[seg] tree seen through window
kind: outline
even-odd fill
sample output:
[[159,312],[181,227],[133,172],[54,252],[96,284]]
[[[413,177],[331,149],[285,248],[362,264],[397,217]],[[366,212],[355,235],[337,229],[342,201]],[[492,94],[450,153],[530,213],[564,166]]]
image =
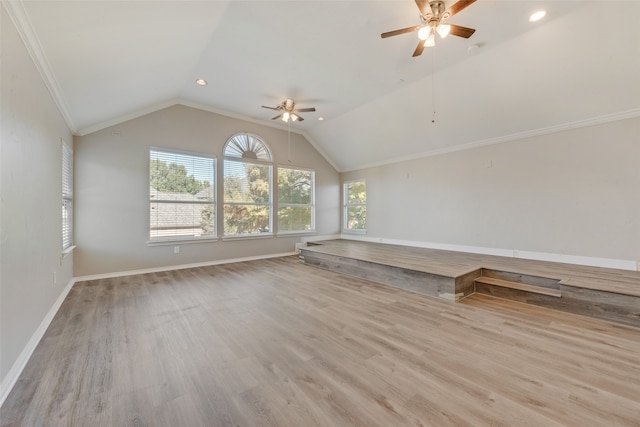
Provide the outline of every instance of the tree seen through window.
[[279,167],[278,170],[278,232],[308,231],[313,230],[314,226],[313,209],[314,211],[313,200],[314,172],[309,170],[305,170]]
[[366,230],[366,181],[352,181],[344,183],[344,228],[347,230]]

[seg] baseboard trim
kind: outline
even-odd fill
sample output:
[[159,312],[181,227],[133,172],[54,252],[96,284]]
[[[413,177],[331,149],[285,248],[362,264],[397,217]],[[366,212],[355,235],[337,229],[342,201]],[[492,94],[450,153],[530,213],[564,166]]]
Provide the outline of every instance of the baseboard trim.
[[294,251],[290,252],[272,254],[248,257],[228,259],[195,263],[174,265],[125,271],[97,274],[91,275],[79,276],[74,278],[75,282],[121,277],[133,275],[169,271],[192,268],[211,266],[218,265],[241,262],[266,259],[295,255],[298,254]]
[[0,409],[19,378],[26,365],[59,309],[76,281],[72,278],[65,287],[30,339],[6,376],[0,384]]
[[346,240],[353,240],[398,245],[460,252],[516,258],[578,265],[634,271],[640,271],[640,264],[635,261],[581,256],[518,250],[446,244],[430,242],[414,241],[371,237],[348,234],[343,234],[339,237]]

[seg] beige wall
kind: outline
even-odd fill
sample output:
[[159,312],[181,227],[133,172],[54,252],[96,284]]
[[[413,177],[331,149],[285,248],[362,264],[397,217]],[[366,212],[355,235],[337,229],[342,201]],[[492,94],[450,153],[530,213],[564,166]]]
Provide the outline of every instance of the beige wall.
[[19,360],[28,344],[72,278],[73,255],[61,260],[61,138],[72,144],[72,136],[9,17],[3,6],[0,6],[1,22],[1,92],[0,201],[0,380],[2,384],[1,395],[11,381],[9,374],[13,367],[27,360]]
[[[248,132],[260,136],[272,150],[275,165],[288,165],[314,169],[316,181],[316,235],[335,234],[339,232],[339,174],[302,136],[292,133],[290,163],[286,131],[228,117],[180,105],[176,105],[76,139],[76,189],[76,239],[75,276],[81,276],[224,260],[292,252],[300,237],[281,237],[161,246],[148,246],[149,208],[149,196],[148,159],[150,146],[178,149],[215,155],[218,160],[218,189],[222,183],[222,149],[228,138],[239,132]],[[173,254],[173,246],[180,246],[180,254]]]
[[468,150],[430,157],[374,168],[343,173],[342,180],[366,178],[368,199],[367,238],[392,239],[515,251],[525,251],[571,256],[636,261],[640,260],[640,117]]

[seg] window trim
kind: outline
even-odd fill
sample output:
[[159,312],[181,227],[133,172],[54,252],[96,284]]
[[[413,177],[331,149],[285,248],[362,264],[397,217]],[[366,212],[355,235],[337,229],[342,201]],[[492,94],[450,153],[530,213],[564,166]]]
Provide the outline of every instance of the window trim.
[[276,200],[277,207],[275,208],[276,224],[278,224],[278,214],[280,208],[289,206],[294,207],[307,207],[311,208],[311,213],[310,226],[309,230],[292,230],[280,231],[279,226],[276,235],[288,236],[297,235],[303,235],[316,233],[316,220],[315,215],[316,208],[315,197],[315,170],[311,168],[299,167],[288,165],[277,165],[275,173],[277,185],[278,197],[279,200],[279,186],[278,173],[279,169],[288,169],[302,171],[307,171],[311,173],[311,200],[309,204],[282,203],[278,200]]
[[343,200],[342,227],[342,233],[359,234],[367,234],[366,221],[364,229],[353,229],[347,227],[348,223],[348,208],[355,206],[364,206],[366,211],[367,206],[367,202],[363,203],[349,204],[348,201],[348,193],[347,186],[353,183],[364,182],[366,190],[366,179],[362,178],[363,179],[355,179],[344,181],[342,186]]
[[[147,234],[148,238],[147,243],[148,246],[156,246],[169,245],[178,243],[183,244],[213,242],[217,241],[219,237],[217,233],[218,222],[217,193],[217,157],[211,153],[197,152],[178,149],[154,146],[150,146],[148,152],[148,171],[149,189],[151,189],[151,155],[153,151],[162,153],[203,158],[212,161],[212,176],[213,180],[212,185],[212,201],[191,201],[185,202],[166,200],[151,200],[151,193],[148,193],[148,221]],[[153,238],[151,235],[151,203],[183,203],[187,204],[191,203],[196,204],[209,205],[213,207],[213,215],[212,234],[197,236],[170,236]]]

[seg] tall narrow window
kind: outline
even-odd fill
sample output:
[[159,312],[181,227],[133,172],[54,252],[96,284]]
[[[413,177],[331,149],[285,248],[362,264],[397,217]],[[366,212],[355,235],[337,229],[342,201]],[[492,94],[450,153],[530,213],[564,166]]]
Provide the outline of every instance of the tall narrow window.
[[272,233],[272,159],[270,151],[266,144],[257,136],[245,133],[235,135],[226,142],[224,150],[224,234],[230,236],[241,236],[264,235]]
[[343,190],[344,196],[344,203],[343,226],[346,231],[355,231],[362,232],[366,231],[366,183],[363,179],[358,181],[353,181],[345,182]]
[[314,172],[310,170],[306,170],[280,167],[278,169],[278,233],[297,232],[308,232],[314,230]]
[[193,239],[210,238],[216,236],[215,173],[215,158],[209,156],[169,150],[152,148],[150,152],[150,240]]
[[62,249],[66,250],[73,246],[73,151],[63,140],[62,145]]

